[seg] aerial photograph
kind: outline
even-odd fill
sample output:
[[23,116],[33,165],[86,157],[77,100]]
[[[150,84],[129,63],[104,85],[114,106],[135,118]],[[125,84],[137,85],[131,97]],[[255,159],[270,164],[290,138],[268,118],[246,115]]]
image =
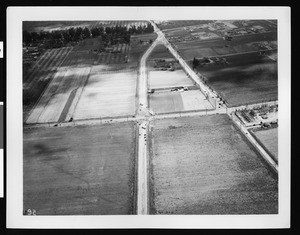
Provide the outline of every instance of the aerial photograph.
[[172,20],[168,21],[148,20],[52,21],[23,21],[22,29],[23,125],[23,215],[224,215],[265,215],[278,214],[278,78],[277,45],[277,20],[263,19],[226,20]]

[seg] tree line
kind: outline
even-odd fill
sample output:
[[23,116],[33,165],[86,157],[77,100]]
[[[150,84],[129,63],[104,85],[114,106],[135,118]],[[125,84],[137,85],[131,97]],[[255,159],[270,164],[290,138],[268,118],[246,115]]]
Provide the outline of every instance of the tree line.
[[88,38],[92,38],[99,37],[102,42],[104,46],[113,45],[120,43],[130,43],[130,36],[134,34],[139,34],[150,33],[154,32],[153,26],[149,23],[146,25],[141,25],[137,27],[134,25],[129,28],[122,26],[118,25],[113,27],[95,27],[90,30],[89,28],[85,27],[72,27],[68,29],[61,30],[47,31],[33,32],[23,31],[23,40],[24,46],[40,44],[43,44],[43,47],[48,48],[56,48],[64,46],[71,43],[76,43],[84,39]]

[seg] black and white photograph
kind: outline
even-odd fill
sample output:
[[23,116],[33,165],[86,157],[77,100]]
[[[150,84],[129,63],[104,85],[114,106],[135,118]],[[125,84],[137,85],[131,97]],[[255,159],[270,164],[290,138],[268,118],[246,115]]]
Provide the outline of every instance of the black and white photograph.
[[[34,8],[8,9],[8,23],[12,26],[8,32],[8,48],[14,56],[8,57],[8,96],[14,96],[16,105],[10,105],[14,118],[8,120],[14,129],[8,137],[8,144],[14,142],[16,147],[11,153],[18,157],[8,160],[9,181],[17,183],[13,190],[8,188],[8,193],[18,195],[13,199],[8,199],[10,218],[17,216],[23,225],[41,227],[52,223],[43,219],[49,216],[55,221],[62,216],[67,220],[82,218],[86,220],[93,216],[106,221],[117,216],[130,221],[127,225],[141,220],[137,227],[161,221],[172,218],[172,223],[187,219],[187,224],[198,221],[194,226],[231,226],[233,218],[236,226],[253,226],[261,226],[262,217],[267,220],[265,226],[283,226],[289,223],[289,180],[289,150],[285,141],[289,141],[288,128],[290,76],[289,72],[289,10],[285,8],[208,8],[186,8],[183,14],[177,14],[179,8],[111,8],[79,8],[49,8],[41,12]],[[61,222],[55,224],[59,227],[65,226]],[[79,222],[73,226],[86,226]]]

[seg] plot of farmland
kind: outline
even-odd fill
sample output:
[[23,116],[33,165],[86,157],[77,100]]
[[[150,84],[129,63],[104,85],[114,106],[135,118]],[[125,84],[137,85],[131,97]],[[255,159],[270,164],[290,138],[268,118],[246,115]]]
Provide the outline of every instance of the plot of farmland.
[[245,54],[225,57],[229,64],[227,65],[214,65],[196,69],[202,74],[206,76],[208,84],[214,89],[228,102],[229,106],[233,106],[268,101],[277,99],[278,95],[277,63],[265,56],[261,56],[257,53],[248,53],[250,54]]
[[46,50],[40,57],[32,66],[29,70],[23,71],[23,102],[24,120],[28,117],[29,113],[40,97],[44,90],[51,81],[58,68],[61,64],[66,58],[68,54],[72,49],[71,47],[62,47],[64,48]]
[[171,21],[158,21],[158,27],[163,30],[165,30],[175,28],[188,26],[195,25],[205,24],[212,21],[208,20],[173,20]]
[[149,58],[149,60],[154,59],[175,59],[173,55],[170,52],[164,45],[160,44],[158,44],[153,50],[150,55]]
[[236,37],[231,41],[224,40],[223,38],[219,38],[210,40],[197,40],[185,42],[176,42],[174,43],[185,60],[189,61],[193,59],[194,57],[198,58],[214,56],[218,56],[230,54],[241,53],[252,51],[257,51],[259,48],[252,43],[258,42],[271,41],[277,41],[277,32],[265,32],[267,33],[256,34],[252,34],[241,36]]
[[248,143],[227,115],[211,115],[199,117],[156,120],[152,122],[153,128],[150,150],[150,214],[157,214],[278,214],[278,180]]
[[258,139],[266,148],[271,154],[272,158],[273,156],[278,163],[278,128],[272,128],[268,129],[255,130],[254,133],[254,134]]
[[84,88],[82,94],[78,103],[76,107],[75,112],[73,116],[74,119],[84,119],[106,117],[120,116],[133,115],[135,112],[136,79],[137,77],[136,71],[122,71],[105,73],[101,73],[101,66],[94,66],[91,71],[88,82]]
[[135,128],[133,123],[129,122],[120,124],[109,124],[98,126],[80,126],[69,128],[53,128],[25,129],[24,134],[24,158],[23,162],[24,178],[24,196],[24,209],[34,208],[38,215],[94,215],[135,214],[135,208],[134,190],[135,174]]
[[191,91],[177,92],[156,92],[150,95],[150,106],[154,113],[166,113],[179,112],[195,110],[204,110],[208,109],[208,110],[213,108],[209,101],[205,99],[205,96],[198,90],[189,90]]
[[148,82],[149,86],[147,86],[151,89],[164,88],[168,88],[182,86],[192,86],[194,85],[192,81],[187,77],[186,73],[182,70],[171,71],[149,71],[148,76]]
[[151,33],[149,34],[144,34],[136,35],[132,35],[130,39],[130,43],[129,60],[130,63],[134,63],[136,65],[138,64],[142,56],[145,52],[150,46],[151,45],[149,42],[150,40],[154,41],[157,37],[157,34],[155,33]]
[[[65,119],[59,120],[61,115],[65,116],[68,111],[69,107],[65,107],[71,105],[72,101],[67,102],[72,92],[76,92],[77,89],[84,86],[84,84],[89,74],[91,67],[86,67],[84,68],[72,68],[65,70],[62,69],[56,73],[51,84],[47,88],[43,95],[35,107],[26,121],[26,123],[37,123],[52,122],[63,121]],[[61,113],[64,112],[65,114]]]

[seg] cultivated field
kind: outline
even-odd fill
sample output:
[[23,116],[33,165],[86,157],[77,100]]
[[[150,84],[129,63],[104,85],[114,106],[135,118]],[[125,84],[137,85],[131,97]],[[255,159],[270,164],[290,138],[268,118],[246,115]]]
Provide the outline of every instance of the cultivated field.
[[277,32],[265,32],[267,33],[253,34],[245,35],[236,37],[231,41],[224,40],[223,38],[219,38],[208,40],[197,40],[185,42],[174,42],[180,53],[186,61],[191,61],[194,57],[198,58],[215,56],[219,56],[238,53],[243,53],[251,51],[266,50],[268,48],[262,49],[264,48],[259,48],[257,44],[261,42],[273,42],[277,41]]
[[185,20],[179,21],[181,20],[176,20],[174,21],[155,21],[158,25],[158,26],[161,30],[165,30],[175,28],[188,26],[195,25],[204,24],[212,21],[206,20]]
[[138,64],[141,58],[144,53],[150,46],[151,45],[150,40],[155,41],[156,37],[157,39],[157,34],[155,33],[151,33],[149,34],[144,34],[136,35],[132,35],[130,39],[130,43],[129,60],[130,63]]
[[[121,52],[119,53],[94,52],[100,47],[98,39],[87,39],[82,42],[72,50],[68,48],[49,50],[36,63],[33,67],[33,72],[24,84],[24,116],[27,123],[34,123],[57,122],[67,121],[72,117],[77,100],[79,98],[89,76],[91,76],[87,88],[82,96],[83,100],[79,103],[79,107],[84,106],[82,111],[77,110],[76,115],[77,118],[87,117],[90,118],[104,116],[109,116],[130,115],[134,113],[136,81],[137,73],[132,71],[137,68],[137,63],[126,63],[129,51],[129,46],[124,44],[116,44],[113,49]],[[96,85],[93,89],[89,89],[92,83],[100,83],[104,86],[100,88]],[[100,73],[104,74],[99,81]],[[99,91],[96,97],[90,94],[95,94]],[[61,55],[57,60],[54,59]],[[116,89],[112,86],[116,85]],[[89,105],[85,105],[87,101]],[[110,104],[113,106],[106,106]]]
[[256,137],[259,141],[268,151],[274,159],[275,160],[278,162],[278,128],[269,128],[267,129],[257,129],[253,130],[253,132]]
[[128,122],[120,124],[108,124],[97,126],[82,126],[63,128],[50,128],[28,129],[24,129],[24,158],[23,162],[24,180],[23,184],[24,190],[24,210],[35,208],[37,215],[96,215],[135,214],[135,164],[136,160],[135,151],[135,127],[133,123]]
[[99,118],[106,117],[134,115],[135,111],[135,103],[136,87],[137,71],[122,71],[103,73],[101,70],[101,66],[94,66],[91,71],[88,81],[84,88],[74,113],[72,117],[77,120],[80,119]]
[[175,59],[173,55],[170,52],[164,45],[160,44],[158,44],[153,50],[150,55],[148,59],[148,60],[159,59]]
[[113,20],[115,21],[24,21],[23,24],[23,29],[28,31],[29,32],[38,32],[42,30],[44,31],[65,30],[72,27],[76,28],[77,27],[86,27],[90,29],[97,27],[113,27],[118,26],[125,27],[129,28],[133,26],[137,27],[146,25],[149,22],[145,21],[119,21]]
[[171,91],[155,92],[154,94],[150,94],[149,97],[150,108],[156,113],[164,113],[181,112],[195,110],[209,110],[214,108],[212,106],[200,90],[188,90],[190,91],[178,92],[169,92]]
[[278,94],[277,62],[275,62],[266,56],[259,55],[259,53],[246,53],[248,54],[243,54],[225,57],[228,63],[227,65],[213,65],[196,69],[207,78],[207,83],[221,95],[227,102],[231,106],[235,106],[245,104],[255,103],[273,100],[277,100]]
[[153,129],[150,144],[150,214],[157,214],[278,214],[278,180],[235,126],[227,115],[211,115],[199,117],[155,120],[151,124]]
[[[155,89],[155,93],[149,95],[149,100],[150,108],[156,113],[167,113],[188,111],[195,110],[201,110],[212,109],[212,106],[202,93],[194,85],[194,84],[181,67],[167,48],[163,45],[157,45],[154,49],[150,55],[150,59],[148,62],[148,89]],[[187,87],[192,90],[181,92],[177,91],[171,92],[171,89],[175,87]],[[170,67],[173,67],[174,71],[166,70],[170,62]],[[162,68],[166,71],[161,71]]]
[[23,71],[23,103],[24,119],[26,119],[30,111],[36,103],[46,87],[50,83],[53,78],[55,73],[56,73],[57,69],[66,58],[68,54],[72,49],[71,47],[62,47],[64,48],[46,50],[40,57],[32,66],[29,70]]
[[26,123],[35,123],[60,122],[64,121],[67,114],[70,106],[74,98],[77,89],[83,87],[88,77],[91,67],[86,67],[84,68],[74,68],[66,70],[62,70],[56,73],[54,78],[50,85],[46,90],[36,106],[26,121]]
[[169,88],[181,86],[192,86],[194,85],[191,79],[187,77],[186,73],[182,70],[168,71],[157,71],[153,70],[148,72],[148,88],[152,89]]

